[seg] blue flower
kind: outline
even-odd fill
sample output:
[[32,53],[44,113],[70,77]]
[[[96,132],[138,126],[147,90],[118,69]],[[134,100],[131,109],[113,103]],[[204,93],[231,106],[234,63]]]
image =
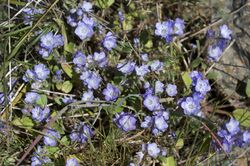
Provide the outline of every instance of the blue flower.
[[80,4],[79,4],[78,8],[79,8],[84,12],[92,12],[92,7],[93,7],[92,3],[85,1],[84,1]]
[[243,139],[244,143],[248,143],[246,144],[250,143],[250,132],[246,131],[244,131],[243,135]]
[[35,79],[36,76],[35,75],[34,71],[33,71],[29,69],[25,72],[25,76],[24,74],[23,79],[26,83],[27,82]]
[[124,14],[121,10],[117,12],[119,13],[118,14],[120,23],[122,23],[125,19]]
[[44,136],[44,144],[48,146],[56,146],[57,144],[57,139],[60,139],[61,137],[59,132],[52,129],[48,129],[46,133],[46,136]]
[[211,38],[215,37],[215,31],[211,29],[209,29],[206,34],[207,37],[210,38]]
[[69,158],[71,159],[67,159],[66,164],[66,166],[79,166],[78,160],[75,158]]
[[197,71],[193,71],[188,75],[191,77],[192,81],[192,85],[195,86],[197,84],[197,80],[200,79],[204,78],[203,77],[203,74],[201,72]]
[[36,107],[32,109],[31,114],[32,112],[32,118],[33,120],[38,122],[42,122],[48,118],[50,113],[50,109],[47,107],[45,107],[43,111],[40,107],[36,106]]
[[183,102],[182,100],[181,106],[184,110],[184,113],[187,115],[196,115],[198,114],[200,110],[200,106],[199,102],[195,101],[192,97],[187,97]]
[[72,96],[67,97],[69,96],[64,96],[62,99],[62,100],[64,104],[68,104],[74,102],[75,100],[75,98],[74,100]]
[[91,17],[89,17],[86,15],[84,15],[82,19],[83,23],[84,23],[89,26],[93,28],[96,24],[95,20]]
[[143,102],[144,106],[149,110],[151,111],[158,110],[161,108],[160,101],[159,103],[159,98],[156,96],[150,95],[150,94],[146,96]]
[[184,34],[184,30],[185,26],[184,24],[184,20],[180,19],[181,18],[176,18],[174,24],[174,34],[179,35],[180,36]]
[[82,40],[84,40],[92,37],[94,33],[93,26],[91,26],[83,22],[79,22],[75,30],[75,34]]
[[34,66],[34,71],[36,79],[40,81],[43,81],[47,79],[49,74],[50,74],[50,70],[43,64],[39,64]]
[[204,95],[211,90],[211,88],[208,80],[204,79],[198,79],[195,86],[195,91],[201,93],[203,95]]
[[98,63],[99,67],[103,68],[104,67],[107,65],[108,61],[108,60],[105,53],[103,52],[97,53],[99,52],[95,52],[93,57],[94,61],[96,61]]
[[122,63],[118,63],[117,67],[118,71],[122,72],[123,74],[127,74],[127,75],[132,73],[134,71],[136,63],[131,61],[127,61],[129,62]]
[[104,48],[105,48],[110,51],[111,50],[117,46],[116,41],[117,40],[115,36],[110,32],[108,32],[104,38],[102,43],[103,43]]
[[38,146],[36,152],[35,150],[34,155],[31,159],[31,166],[39,166],[50,163],[51,164],[52,162],[50,158],[49,159],[48,154],[45,149],[40,146]]
[[148,143],[147,145],[147,149],[148,155],[154,158],[157,158],[160,154],[161,150],[156,143]]
[[77,19],[73,16],[71,15],[66,17],[67,24],[68,24],[72,27],[76,27],[77,25]]
[[106,89],[102,90],[104,91],[102,92],[105,97],[105,100],[108,101],[113,101],[117,99],[121,93],[120,90],[116,87],[109,83],[108,82]]
[[225,39],[231,40],[232,31],[228,28],[228,26],[224,24],[225,25],[220,26],[220,32],[221,36]]
[[27,92],[25,97],[24,101],[29,104],[34,104],[40,97],[40,95],[34,92]]
[[155,84],[155,91],[156,95],[158,92],[159,94],[163,92],[164,90],[164,84],[160,81],[156,81]]
[[82,121],[80,124],[75,126],[75,128],[71,134],[70,135],[71,141],[76,141],[81,143],[85,143],[90,139],[93,137],[94,133],[93,129],[88,125],[83,123]]
[[147,128],[151,126],[152,126],[153,120],[154,119],[150,116],[147,116],[145,117],[143,122],[141,122],[141,127],[143,128]]
[[144,53],[145,54],[141,54],[142,61],[147,62],[149,61],[148,54]]
[[158,61],[160,60],[156,60],[154,61],[150,64],[150,66],[152,71],[159,71],[163,69],[163,62]]
[[39,50],[39,54],[42,55],[43,58],[48,58],[51,52],[51,51],[48,50],[44,48],[40,48]]
[[176,95],[177,93],[177,86],[173,84],[168,84],[166,90],[167,94],[172,97]]
[[[83,93],[83,95],[81,99],[83,101],[87,101],[94,100],[94,98],[93,91],[89,90],[89,91]],[[85,103],[87,104],[91,103],[89,102]]]
[[84,71],[80,77],[81,80],[83,80],[84,84],[88,86],[88,89],[98,89],[99,86],[102,80],[99,74],[91,71],[86,71],[85,73]]
[[144,65],[140,66],[136,66],[135,68],[137,76],[141,76],[142,77],[148,73],[149,71],[150,73],[149,67],[148,69],[148,65]]
[[192,96],[194,100],[200,103],[203,99],[204,100],[205,97],[206,96],[198,92],[194,92]]
[[133,114],[129,113],[121,112],[120,114],[116,114],[114,119],[113,119],[117,126],[122,130],[126,132],[131,131],[136,129],[136,124],[137,120]]
[[211,61],[213,61],[217,62],[222,54],[223,52],[221,48],[219,47],[221,46],[213,45],[215,46],[210,45],[208,48],[208,56]]
[[61,46],[63,46],[64,42],[63,36],[61,35],[55,35],[51,32],[50,32],[46,34],[41,37],[40,41],[41,41],[40,45],[41,47],[46,49],[50,51],[51,50],[56,47]]
[[240,130],[239,126],[239,122],[236,120],[232,118],[230,120],[226,125],[227,130],[231,133],[230,134],[234,135],[238,133]]
[[156,28],[155,33],[157,36],[161,36],[162,38],[166,38],[166,37],[171,35],[173,34],[174,22],[173,20],[167,20],[169,21],[165,21],[161,23],[161,22],[156,23]]
[[74,54],[73,63],[79,67],[81,67],[85,65],[86,63],[86,57],[82,52],[78,51],[77,51],[75,55]]

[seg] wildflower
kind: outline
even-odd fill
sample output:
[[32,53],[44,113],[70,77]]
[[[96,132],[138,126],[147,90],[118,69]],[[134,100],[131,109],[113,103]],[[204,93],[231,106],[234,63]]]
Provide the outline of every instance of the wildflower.
[[156,28],[155,33],[157,36],[161,36],[162,38],[166,38],[167,36],[172,35],[174,26],[174,21],[172,20],[167,20],[169,21],[165,21],[161,23],[161,22],[156,23]]
[[50,70],[43,64],[39,64],[34,66],[34,71],[36,79],[40,81],[43,81],[47,79],[49,74],[50,74]]
[[93,28],[96,24],[96,23],[92,17],[88,17],[87,15],[84,15],[82,19],[82,22],[89,26]]
[[45,164],[52,163],[51,159],[48,156],[47,158],[48,154],[45,149],[40,146],[38,146],[38,147],[34,153],[34,155],[31,159],[31,166],[39,166]]
[[66,166],[79,166],[78,160],[75,158],[69,158],[71,159],[67,159],[66,164]]
[[243,141],[246,143],[250,143],[250,132],[246,131],[244,131],[243,136]]
[[204,78],[203,77],[203,74],[201,72],[197,71],[193,71],[188,75],[191,77],[192,81],[192,85],[195,86],[197,84],[197,80],[200,79]]
[[159,111],[155,112],[154,111],[154,116],[152,117],[153,121],[152,126],[153,127],[152,132],[155,135],[157,135],[166,131],[168,127],[169,112],[164,110]]
[[68,24],[72,27],[76,27],[77,25],[77,18],[71,15],[66,17],[67,24]]
[[160,81],[156,81],[155,84],[155,93],[157,94],[158,93],[162,93],[164,91],[163,87],[164,89],[164,84]]
[[149,61],[148,54],[144,53],[145,54],[141,54],[142,61],[147,62]]
[[64,96],[62,99],[62,100],[64,104],[68,104],[74,102],[75,101],[72,96]]
[[79,22],[75,30],[75,34],[82,40],[84,40],[92,37],[94,33],[93,26],[87,25],[87,24],[83,22]]
[[121,10],[117,12],[119,13],[118,14],[120,23],[122,23],[125,19],[124,14]]
[[40,95],[34,92],[27,92],[25,97],[24,101],[29,104],[34,104],[40,97]]
[[230,120],[226,125],[227,130],[231,133],[230,134],[234,135],[238,133],[240,130],[239,126],[239,122],[236,120],[232,118]]
[[44,136],[44,144],[48,146],[56,146],[57,144],[57,139],[60,139],[61,137],[59,132],[51,129],[48,129],[46,133],[46,136]]
[[158,97],[151,95],[147,95],[143,102],[144,106],[149,110],[151,111],[158,110],[159,110],[161,106],[160,107],[159,99]]
[[141,127],[143,128],[147,128],[151,126],[153,122],[153,118],[151,116],[147,116],[145,117],[143,122],[141,122]]
[[222,54],[222,49],[218,46],[215,45],[213,46],[210,45],[208,48],[208,55],[210,60],[213,61],[217,62]]
[[43,58],[48,58],[51,52],[51,51],[48,50],[44,48],[40,48],[39,50],[39,54],[42,55]]
[[215,31],[211,29],[209,29],[206,34],[207,37],[209,38],[213,38],[215,35]]
[[133,39],[134,45],[135,47],[139,47],[140,43],[140,42],[139,38],[135,38]]
[[197,115],[197,114],[200,110],[200,104],[191,97],[187,97],[183,102],[182,100],[181,106],[184,110],[184,113],[187,115]]
[[121,93],[119,89],[111,84],[109,83],[108,82],[106,89],[103,90],[103,95],[105,96],[105,100],[108,101],[113,101],[117,99]]
[[211,90],[210,84],[209,83],[207,79],[198,79],[196,84],[195,87],[195,91],[200,93],[204,95],[209,91]]
[[103,52],[97,53],[99,52],[95,52],[93,57],[94,61],[96,61],[98,64],[100,68],[101,66],[101,68],[106,66],[108,62],[108,60],[105,53]]
[[168,84],[166,90],[167,94],[172,97],[176,95],[177,93],[177,86],[173,84]]
[[86,62],[86,57],[82,52],[78,51],[77,51],[75,55],[74,54],[73,63],[79,67],[84,66]]
[[61,46],[63,46],[64,42],[63,36],[61,35],[55,35],[51,32],[50,32],[46,34],[41,37],[40,41],[41,41],[40,45],[41,47],[46,49],[50,51],[51,50],[56,47]]
[[32,112],[32,119],[38,122],[42,122],[48,118],[50,113],[50,109],[47,107],[45,107],[43,111],[40,107],[36,106],[36,107],[32,109],[31,114]]
[[174,34],[179,35],[180,36],[184,34],[184,30],[185,26],[184,24],[184,20],[180,19],[181,18],[176,18],[174,24]]
[[85,1],[84,1],[78,5],[78,8],[82,10],[84,12],[92,12],[92,7],[93,7],[92,3]]
[[87,72],[83,72],[80,78],[82,81],[83,79],[84,84],[88,86],[88,89],[98,89],[99,86],[101,81],[102,81],[102,80],[99,74],[91,71],[85,71]]
[[93,129],[89,126],[88,125],[81,122],[80,124],[75,126],[75,128],[71,134],[70,135],[71,141],[76,141],[82,143],[86,143],[88,140],[89,139],[93,137],[94,133]]
[[224,24],[225,25],[220,26],[220,32],[221,36],[225,39],[231,40],[232,31],[228,28],[228,26]]
[[150,66],[152,71],[159,71],[163,69],[163,63],[158,60],[154,60],[156,61],[153,61],[152,65],[151,63]]
[[117,46],[116,41],[116,37],[110,32],[108,32],[103,40],[103,45],[106,49],[110,51],[111,50]]
[[29,69],[25,72],[25,75],[23,76],[23,80],[26,82],[30,81],[34,79],[35,79],[35,75],[34,71],[33,71]]
[[126,132],[131,131],[136,129],[136,124],[137,120],[133,114],[129,113],[121,112],[120,114],[116,114],[114,119],[113,119],[117,126],[122,130]]
[[131,61],[127,61],[129,62],[122,63],[118,63],[117,67],[118,71],[122,72],[123,74],[127,74],[127,75],[132,73],[134,71],[136,63]]
[[142,77],[147,74],[150,70],[148,69],[148,65],[144,65],[140,66],[136,66],[135,68],[137,76],[141,76]]
[[160,149],[157,145],[156,143],[148,143],[147,145],[147,149],[148,155],[154,158],[157,158],[160,154],[161,150]]

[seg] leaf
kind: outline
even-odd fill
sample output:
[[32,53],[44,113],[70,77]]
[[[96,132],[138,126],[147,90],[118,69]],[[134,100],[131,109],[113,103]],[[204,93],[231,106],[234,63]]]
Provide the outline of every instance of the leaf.
[[23,117],[21,120],[22,125],[24,125],[26,127],[32,128],[34,125],[33,120],[29,117]]
[[54,146],[56,147],[50,146],[44,146],[46,147],[46,151],[50,154],[53,154],[59,151],[60,150],[59,147]]
[[65,73],[66,73],[71,79],[73,75],[72,72],[73,74],[72,66],[68,65],[70,64],[64,63],[62,64],[61,65],[61,66]]
[[65,51],[66,51],[73,54],[75,51],[75,47],[74,43],[70,43],[72,42],[68,43],[69,44],[65,45],[65,49],[64,47]]
[[236,109],[233,113],[233,114],[236,119],[237,120],[239,121],[241,125],[246,127],[250,127],[250,112],[248,110],[242,109]]
[[207,74],[207,78],[210,79],[216,80],[218,76],[218,73],[214,72],[210,72]]
[[246,93],[249,98],[250,96],[250,79],[248,79],[246,89]]
[[98,6],[100,8],[104,9],[109,7],[116,1],[114,0],[97,0],[96,2],[96,6]]
[[69,81],[65,81],[62,86],[62,89],[61,89],[63,92],[68,93],[72,90],[73,86],[73,84]]
[[69,139],[65,136],[63,137],[62,138],[60,141],[62,144],[68,146],[70,143]]
[[201,64],[202,60],[201,58],[197,57],[193,62],[192,60],[192,65],[191,63],[192,68],[196,68],[197,67]]
[[190,77],[188,72],[185,72],[182,74],[182,78],[186,87],[187,87],[189,90],[192,83],[192,79]]
[[162,161],[162,166],[176,166],[175,160],[173,156],[169,156],[171,157],[160,157],[161,163]]
[[178,138],[176,145],[175,146],[177,149],[181,149],[184,145],[184,141],[181,137],[179,140]]
[[36,102],[36,104],[44,108],[47,104],[47,96],[45,95],[40,95],[40,97]]

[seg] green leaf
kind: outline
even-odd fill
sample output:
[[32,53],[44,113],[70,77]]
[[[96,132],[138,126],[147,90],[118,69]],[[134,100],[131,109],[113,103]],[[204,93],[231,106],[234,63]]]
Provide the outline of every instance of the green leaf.
[[176,145],[175,146],[177,149],[181,149],[184,145],[184,141],[181,137],[179,140],[178,138]]
[[182,74],[182,78],[186,87],[187,87],[189,90],[192,83],[192,80],[189,75],[189,72],[185,72]]
[[192,60],[192,65],[191,63],[192,68],[196,68],[197,67],[201,64],[202,60],[200,57],[197,57],[193,62]]
[[249,98],[250,96],[250,79],[248,79],[246,89],[246,93]]
[[239,121],[241,125],[246,127],[250,127],[250,112],[248,110],[242,109],[236,109],[233,113],[233,114],[236,119],[237,120]]
[[97,0],[96,2],[96,6],[98,6],[100,8],[104,9],[109,7],[116,1],[114,0]]
[[22,125],[24,125],[26,127],[32,128],[34,125],[33,120],[29,117],[23,117],[21,120]]
[[73,75],[72,72],[73,74],[72,66],[68,65],[70,64],[65,63],[63,64],[61,64],[61,66],[65,73],[66,73],[71,79]]
[[44,108],[47,104],[47,96],[45,95],[40,95],[40,97],[36,102],[36,104]]
[[44,146],[46,147],[46,151],[50,154],[54,154],[60,150],[60,148],[55,146],[56,147],[50,146]]
[[162,166],[176,166],[176,164],[175,160],[173,156],[168,156],[170,157],[160,157],[160,159],[162,163],[161,162]]
[[65,51],[66,51],[73,54],[75,51],[75,47],[74,43],[70,43],[72,42],[68,43],[69,44],[65,45],[65,49],[64,47]]
[[60,141],[62,144],[68,146],[70,143],[69,139],[65,136],[63,137],[62,138]]
[[216,80],[218,76],[218,73],[214,72],[210,72],[207,74],[207,78],[210,79]]
[[63,92],[68,93],[72,90],[73,86],[73,84],[69,81],[65,81],[62,86],[62,89],[61,89]]

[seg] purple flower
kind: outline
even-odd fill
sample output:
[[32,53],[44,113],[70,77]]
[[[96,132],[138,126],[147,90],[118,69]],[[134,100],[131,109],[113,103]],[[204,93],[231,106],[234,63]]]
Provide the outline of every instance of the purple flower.
[[52,163],[51,159],[49,158],[47,153],[45,149],[40,146],[38,146],[38,147],[34,153],[32,158],[31,159],[31,166],[39,166],[45,164]]
[[147,145],[147,149],[148,155],[154,158],[157,158],[160,154],[161,150],[160,149],[157,145],[156,143],[148,143]]
[[144,53],[145,54],[141,54],[142,61],[147,62],[149,61],[148,54]]
[[66,19],[67,23],[72,27],[76,27],[77,25],[77,19],[75,17],[70,15],[71,16],[67,16]]
[[45,107],[43,111],[40,107],[36,106],[36,107],[32,109],[31,114],[32,112],[32,118],[33,120],[38,122],[42,122],[48,118],[50,113],[50,109],[47,107]]
[[72,96],[65,96],[62,98],[62,102],[65,104],[67,104],[71,103],[75,101]]
[[143,102],[144,106],[149,110],[151,111],[158,110],[161,108],[159,100],[159,98],[155,96],[149,94],[149,95],[146,96]]
[[215,35],[215,31],[211,29],[210,28],[207,32],[206,36],[209,38],[213,38]]
[[148,73],[149,72],[151,71],[148,69],[148,65],[143,65],[141,66],[136,66],[135,68],[137,76],[141,76],[142,77]]
[[155,93],[157,94],[158,93],[162,93],[164,90],[164,84],[160,81],[156,81],[155,84]]
[[59,132],[52,129],[48,129],[46,133],[46,136],[44,136],[44,144],[48,146],[56,146],[57,144],[57,139],[60,139],[61,137]]
[[184,30],[185,26],[184,24],[184,20],[180,19],[181,18],[176,18],[175,22],[174,23],[174,34],[175,34],[180,36],[184,34]]
[[43,64],[39,64],[34,66],[34,72],[37,80],[38,79],[39,81],[43,81],[46,80],[49,74],[50,74],[50,70]]
[[87,15],[84,15],[82,19],[83,23],[84,23],[89,26],[93,28],[96,24],[96,23],[92,17],[88,17]]
[[250,132],[246,131],[244,131],[243,136],[243,141],[246,143],[250,143]]
[[121,11],[119,11],[118,14],[120,23],[121,23],[125,20],[124,13]]
[[177,93],[177,86],[173,84],[168,84],[166,90],[167,94],[172,97],[176,95]]
[[215,46],[210,45],[208,48],[208,55],[210,60],[213,61],[217,62],[222,54],[223,53],[222,49],[218,46],[214,45]]
[[230,134],[234,135],[238,133],[240,130],[239,126],[239,122],[236,120],[232,118],[230,120],[226,125],[227,130],[231,133]]
[[79,166],[78,160],[75,158],[69,158],[71,159],[67,159],[66,164],[66,166]]
[[195,86],[195,91],[201,93],[203,95],[205,95],[209,90],[210,92],[211,88],[208,80],[206,79],[202,80],[204,79],[198,79]]
[[43,58],[48,58],[51,52],[51,51],[44,48],[40,48],[39,50],[39,54],[42,55]]
[[85,71],[87,72],[83,72],[80,78],[84,83],[84,84],[88,86],[88,89],[98,89],[99,86],[101,81],[102,81],[102,80],[99,74],[91,71]]
[[162,116],[155,116],[154,119],[154,128],[155,128],[162,132],[167,131],[165,130],[169,127],[168,126],[166,119]]
[[113,101],[117,99],[121,93],[119,89],[111,84],[109,83],[108,82],[106,89],[103,90],[103,95],[105,96],[105,100],[108,101]]
[[150,66],[152,71],[159,71],[163,69],[163,63],[158,60],[154,60],[156,61],[153,61],[152,65],[151,63]]
[[103,45],[106,49],[110,51],[111,50],[117,46],[116,41],[117,40],[115,36],[110,32],[108,32],[103,40]]
[[25,72],[25,75],[23,76],[23,80],[26,82],[30,81],[34,79],[35,79],[35,75],[34,71],[33,71],[29,69]]
[[61,35],[55,35],[51,32],[50,32],[46,34],[41,37],[40,41],[41,41],[40,45],[43,49],[44,48],[48,50],[51,50],[56,47],[61,46],[63,46],[64,42],[63,36]]
[[127,75],[132,73],[134,71],[136,63],[131,61],[127,61],[129,62],[122,63],[118,63],[117,67],[118,71],[122,72],[123,74],[127,74]]
[[192,96],[194,100],[200,103],[203,99],[204,100],[205,97],[206,96],[198,92],[194,92]]
[[91,26],[83,22],[79,22],[75,30],[75,34],[82,40],[84,40],[92,37],[94,33],[93,26]]
[[201,79],[203,78],[203,74],[201,72],[197,71],[192,71],[189,75],[192,80],[192,84],[194,87],[197,83],[197,80],[200,79]]
[[75,55],[74,54],[73,63],[79,67],[84,66],[86,63],[86,57],[82,52],[78,51],[77,51]]
[[141,122],[141,127],[143,128],[147,128],[151,126],[153,122],[153,118],[151,116],[147,116],[145,117],[143,122]]
[[75,126],[75,128],[71,134],[70,135],[71,141],[76,141],[82,143],[86,143],[88,140],[89,139],[93,137],[94,133],[94,131],[87,125],[81,122],[78,126]]
[[174,22],[173,20],[167,20],[169,21],[165,21],[161,23],[161,22],[156,23],[156,28],[155,33],[157,36],[161,36],[162,38],[166,38],[166,37],[171,35],[173,34]]
[[225,25],[220,26],[220,33],[222,37],[226,39],[231,40],[232,31],[228,28],[228,26],[224,24]]
[[27,92],[25,97],[24,101],[29,104],[34,104],[40,97],[40,95],[34,92]]
[[101,68],[106,66],[108,62],[108,60],[105,53],[103,52],[97,53],[99,52],[95,52],[93,57],[94,61],[96,61],[98,64],[100,68],[101,66]]
[[133,114],[129,113],[121,112],[120,114],[116,114],[114,119],[113,119],[117,126],[122,130],[126,132],[131,131],[136,129],[136,124],[137,120]]
[[81,4],[80,3],[78,7],[84,12],[92,12],[92,7],[93,7],[92,3],[85,1],[84,0]]
[[184,110],[184,113],[187,115],[197,115],[200,110],[200,106],[199,102],[195,101],[192,97],[187,97],[183,102],[182,100],[181,106]]

